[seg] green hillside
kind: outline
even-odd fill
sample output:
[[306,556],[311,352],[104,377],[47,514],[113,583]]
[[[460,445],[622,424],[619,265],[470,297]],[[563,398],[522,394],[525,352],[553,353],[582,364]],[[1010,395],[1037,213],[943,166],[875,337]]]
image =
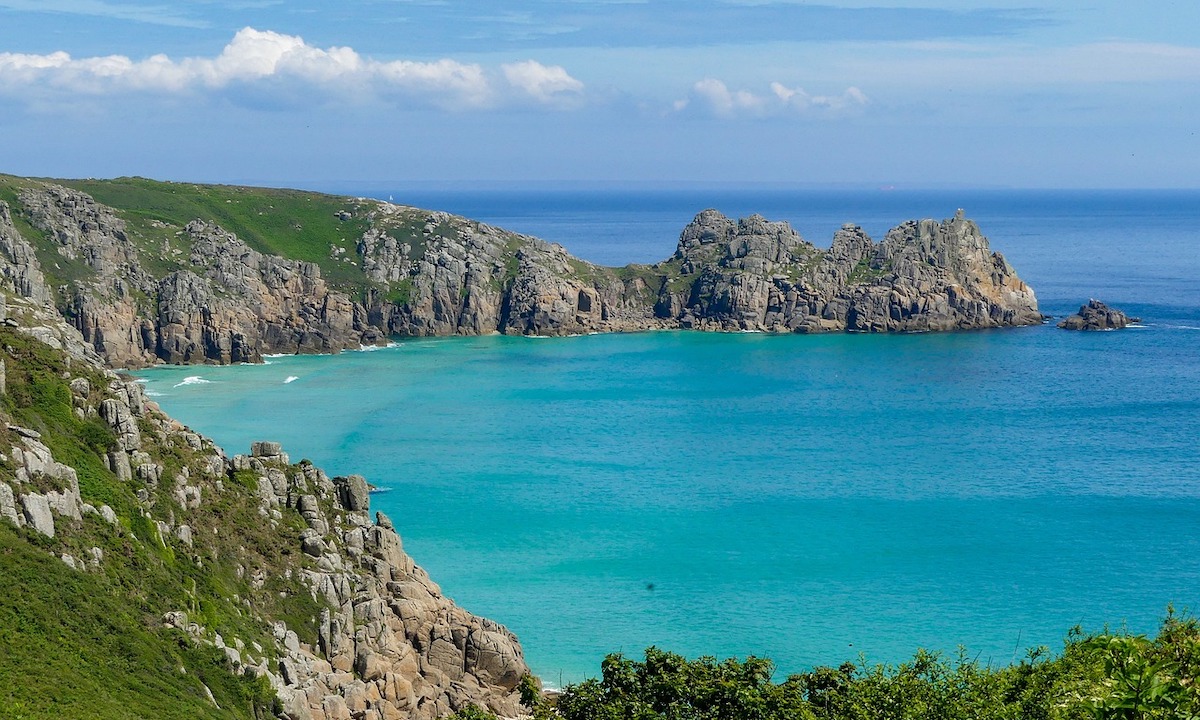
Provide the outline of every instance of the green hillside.
[[[260,644],[268,654],[274,645],[270,619],[284,620],[313,643],[319,606],[297,581],[284,581],[280,574],[301,564],[294,539],[304,521],[291,509],[277,530],[262,522],[253,489],[230,475],[202,508],[186,510],[172,497],[167,483],[159,483],[153,502],[138,500],[133,482],[123,482],[105,467],[101,454],[116,441],[111,429],[97,418],[75,412],[108,398],[108,380],[99,372],[10,327],[0,327],[7,388],[0,401],[0,480],[13,483],[14,426],[35,431],[58,460],[76,468],[83,502],[112,508],[118,520],[114,526],[92,513],[77,521],[57,516],[55,537],[0,520],[0,654],[0,718],[255,718],[271,706],[274,697],[264,680],[234,674],[223,652],[162,623],[165,612],[185,611],[210,639],[218,634]],[[157,433],[144,422],[142,450],[171,473],[196,463],[200,454],[171,436]],[[156,521],[187,518],[196,539],[193,548],[160,533]],[[257,590],[237,567],[270,567],[273,579]],[[88,562],[97,548],[103,560],[83,571],[68,567],[61,555]],[[68,383],[84,379],[92,390],[83,403]],[[56,490],[54,480],[34,477],[37,491]]]

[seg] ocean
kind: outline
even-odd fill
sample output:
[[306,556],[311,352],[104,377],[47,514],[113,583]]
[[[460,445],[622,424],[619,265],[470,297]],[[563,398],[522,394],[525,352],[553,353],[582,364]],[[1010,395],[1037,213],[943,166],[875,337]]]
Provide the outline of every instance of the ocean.
[[596,675],[606,652],[637,656],[649,644],[693,656],[768,656],[778,674],[849,661],[901,663],[920,647],[1006,665],[1040,644],[1055,650],[1071,627],[1152,633],[1168,607],[1200,609],[1200,192],[1143,192],[703,190],[673,191],[444,191],[372,193],[384,199],[454,212],[561,243],[582,258],[611,265],[668,258],[683,224],[704,207],[789,221],[820,248],[843,222],[857,222],[876,238],[906,218],[949,217],[962,206],[1037,292],[1043,312],[1063,316],[1094,296],[1144,319],[1140,326],[1117,332],[1076,333],[1041,327],[945,334],[782,336],[662,332],[549,339],[509,337],[400,339],[390,348],[324,357],[275,357],[263,366],[157,368],[140,374],[163,409],[237,453],[259,438],[281,441],[295,460],[306,456],[333,474],[361,473],[380,488],[371,504],[392,517],[409,553],[463,606],[505,624],[520,636],[530,667],[552,687]]

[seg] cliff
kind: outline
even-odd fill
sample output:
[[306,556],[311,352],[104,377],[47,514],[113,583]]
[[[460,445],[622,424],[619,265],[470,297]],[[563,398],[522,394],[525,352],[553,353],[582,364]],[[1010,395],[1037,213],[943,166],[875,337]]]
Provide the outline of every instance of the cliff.
[[[133,379],[103,368],[99,354],[118,340],[94,332],[89,339],[62,321],[36,279],[36,258],[11,233],[11,218],[7,232],[0,228],[0,245],[10,262],[0,290],[0,562],[0,678],[0,715],[7,717],[186,718],[286,718],[293,720],[439,718],[473,704],[508,718],[522,713],[516,688],[528,669],[513,633],[454,604],[405,551],[389,518],[369,512],[368,485],[358,476],[331,478],[307,461],[294,464],[276,443],[256,443],[249,454],[228,458],[214,443],[163,414]],[[95,221],[61,242],[96,270],[93,289],[109,267],[122,267],[131,278],[124,290],[107,296],[119,309],[146,276],[137,274],[134,258],[105,243],[124,231],[101,211],[86,205]],[[260,263],[264,287],[320,287],[295,266],[243,254],[244,261]],[[217,243],[230,241],[206,228],[194,228]],[[120,347],[135,347],[136,334],[120,335]]]
[[0,176],[0,270],[24,297],[53,303],[110,366],[135,367],[158,362],[256,362],[266,353],[330,352],[380,342],[392,335],[517,334],[553,335],[669,328],[764,332],[933,331],[1036,324],[1042,321],[1033,292],[961,211],[952,219],[911,221],[894,228],[877,244],[855,225],[842,226],[826,251],[816,248],[787,225],[756,216],[734,221],[713,210],[702,211],[682,232],[674,256],[657,264],[607,268],[576,259],[560,246],[447,214],[369,200],[287,191],[161,183],[137,179],[50,182]]

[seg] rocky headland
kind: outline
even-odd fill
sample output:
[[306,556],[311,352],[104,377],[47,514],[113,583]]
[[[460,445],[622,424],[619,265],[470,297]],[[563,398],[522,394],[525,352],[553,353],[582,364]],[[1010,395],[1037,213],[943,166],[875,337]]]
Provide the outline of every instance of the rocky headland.
[[[0,579],[18,583],[14,547],[27,548],[59,565],[38,575],[79,574],[137,610],[116,634],[148,633],[179,666],[152,670],[170,674],[218,717],[259,717],[260,710],[288,720],[376,720],[444,717],[473,704],[507,719],[523,714],[517,686],[529,672],[516,637],[504,627],[456,606],[406,552],[391,520],[381,513],[369,514],[369,485],[361,476],[330,477],[307,461],[292,463],[278,443],[255,443],[249,455],[226,456],[213,442],[163,414],[134,379],[106,370],[94,346],[46,305],[18,295],[11,279],[0,294],[0,543],[5,547]],[[60,638],[41,651],[40,619],[26,616],[20,627],[9,627],[0,672],[6,678],[27,644],[37,656],[39,681],[18,681],[5,688],[5,703],[15,699],[26,712],[81,712],[64,705],[66,692],[46,697],[34,690],[60,653],[75,659],[93,650],[90,634]],[[75,685],[97,672],[108,673],[99,696],[83,698],[87,716],[106,702],[121,703],[136,695],[145,678],[123,674],[121,661],[108,668],[95,662],[55,681]],[[235,708],[227,695],[214,696],[213,669],[270,691],[253,707]],[[161,718],[187,707],[184,698],[151,696],[147,702]],[[214,654],[211,668],[178,647],[209,648]],[[35,590],[20,583],[16,602],[34,602]],[[76,599],[69,612],[90,612]],[[83,604],[106,599],[90,595]]]
[[1078,312],[1065,318],[1057,324],[1058,328],[1072,330],[1089,331],[1122,329],[1131,324],[1140,322],[1140,318],[1130,317],[1120,310],[1110,307],[1097,299],[1090,299],[1087,303],[1081,306]]
[[[315,196],[329,210],[317,222],[255,226],[243,216],[244,238],[221,225],[223,208],[193,203],[173,213],[148,213],[133,202],[153,203],[158,194],[204,193],[203,187],[134,180],[82,183],[96,192],[112,195],[111,206],[67,184],[17,179],[9,180],[9,202],[0,192],[0,270],[23,296],[52,303],[111,367],[138,367],[156,363],[256,363],[267,353],[326,353],[401,336],[505,334],[553,335],[682,328],[723,331],[798,332],[915,332],[1030,325],[1042,322],[1034,293],[961,210],[949,220],[905,221],[876,243],[859,226],[843,225],[827,250],[812,245],[787,224],[755,215],[737,221],[706,209],[682,230],[674,256],[656,264],[608,268],[578,260],[562,247],[455,216],[364,199]],[[283,199],[232,188],[224,202],[262,208],[258,217],[288,212]],[[310,211],[315,201],[309,196],[295,212]]]

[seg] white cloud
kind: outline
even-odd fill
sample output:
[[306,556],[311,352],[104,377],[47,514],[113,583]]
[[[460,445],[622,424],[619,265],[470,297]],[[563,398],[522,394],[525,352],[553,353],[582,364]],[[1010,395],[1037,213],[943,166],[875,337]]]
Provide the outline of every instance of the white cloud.
[[480,65],[447,59],[430,62],[401,60],[384,62],[364,57],[349,47],[316,48],[299,37],[245,27],[215,58],[196,57],[174,60],[162,54],[136,61],[121,55],[75,59],[64,52],[41,55],[0,53],[0,94],[45,98],[53,93],[97,96],[127,92],[167,94],[214,92],[234,85],[251,88],[266,83],[292,85],[308,100],[314,88],[323,91],[327,97],[378,98],[407,103],[422,102],[455,109],[487,107],[508,102],[554,103],[564,96],[580,96],[584,85],[558,66],[546,66],[532,60],[503,66],[498,73]]
[[582,82],[570,76],[562,66],[547,66],[532,60],[503,65],[502,70],[509,85],[542,104],[550,104],[577,97],[583,92],[584,86]]
[[752,114],[762,114],[766,106],[765,99],[747,91],[741,90],[731,92],[722,81],[712,78],[706,78],[694,84],[693,91],[694,96],[704,101],[717,114],[723,116],[731,116],[739,112],[746,112]]
[[773,94],[781,103],[787,107],[802,111],[812,108],[824,108],[830,110],[837,111],[856,106],[863,106],[869,103],[867,96],[857,87],[851,86],[838,95],[810,95],[801,87],[789,88],[777,82],[772,82],[770,86]]
[[785,86],[777,81],[770,84],[771,94],[758,94],[744,89],[732,90],[723,82],[714,78],[706,78],[694,84],[689,98],[678,100],[673,104],[673,109],[678,112],[698,106],[720,117],[748,116],[761,117],[815,111],[836,113],[864,106],[870,101],[858,87],[849,87],[839,95],[811,95],[802,88]]

